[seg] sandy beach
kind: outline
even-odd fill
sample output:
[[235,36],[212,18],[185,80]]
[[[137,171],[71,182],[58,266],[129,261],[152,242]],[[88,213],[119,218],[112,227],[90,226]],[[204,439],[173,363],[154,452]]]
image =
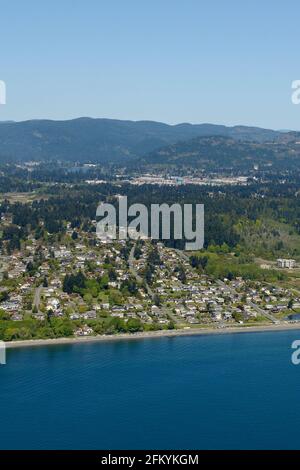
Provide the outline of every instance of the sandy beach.
[[146,332],[131,334],[128,333],[112,335],[104,335],[81,337],[46,339],[38,339],[19,341],[6,342],[6,347],[10,349],[13,348],[32,347],[41,346],[51,346],[98,342],[108,341],[131,340],[151,339],[167,337],[168,338],[180,336],[195,336],[221,334],[244,333],[272,332],[290,330],[300,330],[300,324],[296,323],[287,323],[287,324],[256,326],[251,326],[247,327],[243,326],[237,327],[219,328],[196,328],[172,330],[165,330]]

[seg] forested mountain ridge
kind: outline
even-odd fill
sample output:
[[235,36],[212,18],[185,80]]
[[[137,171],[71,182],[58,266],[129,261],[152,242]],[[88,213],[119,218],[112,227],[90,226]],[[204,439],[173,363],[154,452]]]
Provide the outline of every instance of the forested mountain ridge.
[[66,121],[35,120],[20,122],[2,122],[0,128],[0,162],[37,160],[47,161],[51,160],[72,161],[105,163],[110,162],[127,162],[143,156],[163,147],[182,141],[186,141],[203,136],[225,136],[235,140],[242,140],[264,142],[280,138],[280,132],[255,127],[239,126],[231,127],[209,124],[191,124],[185,123],[173,125],[150,121],[126,121],[107,119],[80,118]]
[[179,142],[162,148],[149,153],[144,159],[145,164],[156,165],[165,165],[197,167],[211,170],[234,169],[246,170],[258,166],[261,168],[273,168],[277,170],[282,170],[295,168],[299,169],[300,159],[300,137],[298,133],[289,133],[277,136],[275,140],[266,142],[256,142],[236,140],[232,138],[223,136],[216,136],[200,137],[186,141]]

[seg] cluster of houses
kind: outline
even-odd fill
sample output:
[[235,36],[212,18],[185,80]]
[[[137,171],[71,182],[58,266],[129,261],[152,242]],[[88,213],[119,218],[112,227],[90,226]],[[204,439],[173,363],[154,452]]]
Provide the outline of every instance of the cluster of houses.
[[248,282],[240,278],[230,282],[231,286],[239,293],[240,298],[243,298],[246,302],[250,302],[257,305],[268,312],[276,313],[285,312],[290,309],[296,310],[300,310],[300,298],[296,292],[285,288],[271,285],[263,285],[259,282]]
[[[160,263],[155,270],[154,281],[151,287],[153,293],[159,296],[162,304],[162,308],[157,308],[155,313],[162,321],[166,321],[169,316],[167,311],[172,312],[172,318],[179,324],[194,324],[214,322],[226,323],[235,322],[243,323],[247,321],[256,320],[262,317],[262,310],[275,315],[288,312],[292,307],[294,311],[300,310],[300,298],[293,291],[276,286],[265,285],[260,282],[250,282],[240,278],[229,281],[225,279],[225,283],[221,283],[206,276],[197,274],[188,261],[180,256],[177,251],[165,248],[159,245]],[[142,273],[147,261],[149,248],[145,244],[139,259],[134,262],[138,273]],[[183,269],[185,273],[185,280],[181,280],[179,274]],[[293,260],[285,260],[285,267],[292,267],[294,263],[286,263]],[[181,271],[175,268],[181,265]]]
[[[160,323],[167,323],[171,318],[178,324],[196,325],[201,323],[205,323],[223,321],[234,321],[234,313],[239,309],[234,306],[236,299],[221,286],[220,286],[213,280],[204,275],[202,276],[198,275],[190,265],[189,261],[182,259],[176,251],[165,248],[159,243],[160,263],[155,269],[153,282],[151,288],[153,295],[158,296],[161,302],[161,306],[152,306],[151,314],[157,317]],[[145,244],[142,249],[142,252],[138,260],[134,260],[137,271],[141,276],[146,265],[150,247]],[[184,279],[182,279],[182,273],[184,270]],[[257,315],[253,310],[253,316]]]
[[[239,278],[223,283],[198,273],[191,267],[189,260],[176,251],[158,243],[160,262],[154,268],[151,285],[140,286],[137,293],[126,298],[122,305],[115,304],[106,299],[97,297],[87,300],[78,293],[63,293],[63,279],[66,274],[82,270],[89,279],[95,279],[108,274],[105,266],[110,259],[114,261],[115,275],[108,283],[108,288],[118,290],[124,281],[133,276],[130,267],[122,256],[121,249],[126,242],[122,240],[107,244],[95,239],[94,234],[78,234],[77,238],[70,240],[73,229],[69,226],[67,230],[68,238],[54,246],[41,245],[31,234],[22,249],[11,254],[0,254],[0,275],[3,280],[14,281],[13,288],[0,287],[0,292],[7,292],[0,302],[0,308],[9,314],[11,319],[17,321],[22,320],[25,313],[31,313],[36,319],[43,320],[49,315],[56,317],[67,317],[71,320],[94,320],[103,315],[122,319],[126,321],[132,318],[140,319],[145,324],[157,323],[163,327],[172,321],[179,326],[188,326],[211,323],[227,324],[257,319],[258,313],[253,304],[275,315],[292,309],[300,311],[300,297],[287,289],[275,286],[268,286],[258,282],[249,282]],[[146,242],[141,245],[139,256],[134,259],[134,268],[139,279],[143,279],[152,243]],[[281,259],[276,262],[280,268],[292,269],[295,265],[295,260]],[[86,325],[74,331],[77,336],[93,335],[92,327]],[[40,261],[34,274],[28,272],[28,264],[36,262],[37,256]],[[92,238],[95,243],[90,243]]]
[[284,259],[280,258],[278,259],[277,260],[277,266],[280,268],[287,269],[291,269],[295,268],[296,264],[296,260],[294,259]]

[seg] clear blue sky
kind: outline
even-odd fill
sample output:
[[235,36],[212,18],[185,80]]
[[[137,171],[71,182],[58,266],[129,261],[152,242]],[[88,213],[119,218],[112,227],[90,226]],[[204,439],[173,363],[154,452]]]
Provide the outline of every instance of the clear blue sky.
[[36,118],[67,119],[81,116],[102,117],[137,120],[143,119],[156,120],[170,123],[187,122],[199,123],[204,122],[255,125],[280,129],[300,129],[300,107],[291,103],[291,82],[300,78],[299,46],[300,42],[300,0],[254,0],[250,1],[234,0],[84,0],[0,0],[1,29],[0,78],[7,83],[7,104],[0,107],[0,120],[22,120]]

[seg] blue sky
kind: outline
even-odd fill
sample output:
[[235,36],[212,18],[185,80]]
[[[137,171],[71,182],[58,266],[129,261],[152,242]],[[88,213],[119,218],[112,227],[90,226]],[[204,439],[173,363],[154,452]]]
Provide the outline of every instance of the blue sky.
[[220,123],[229,125],[242,124],[282,129],[300,129],[300,106],[291,104],[291,82],[300,78],[299,44],[300,36],[299,18],[300,4],[297,0],[275,1],[265,0],[248,2],[233,0],[212,0],[208,2],[199,0],[87,0],[83,1],[73,0],[0,0],[1,27],[0,32],[0,80],[5,80],[7,87],[7,104],[0,107],[0,120],[21,120],[37,118],[64,119],[84,116],[139,120],[156,120],[170,123],[187,122],[199,123],[204,122]]

